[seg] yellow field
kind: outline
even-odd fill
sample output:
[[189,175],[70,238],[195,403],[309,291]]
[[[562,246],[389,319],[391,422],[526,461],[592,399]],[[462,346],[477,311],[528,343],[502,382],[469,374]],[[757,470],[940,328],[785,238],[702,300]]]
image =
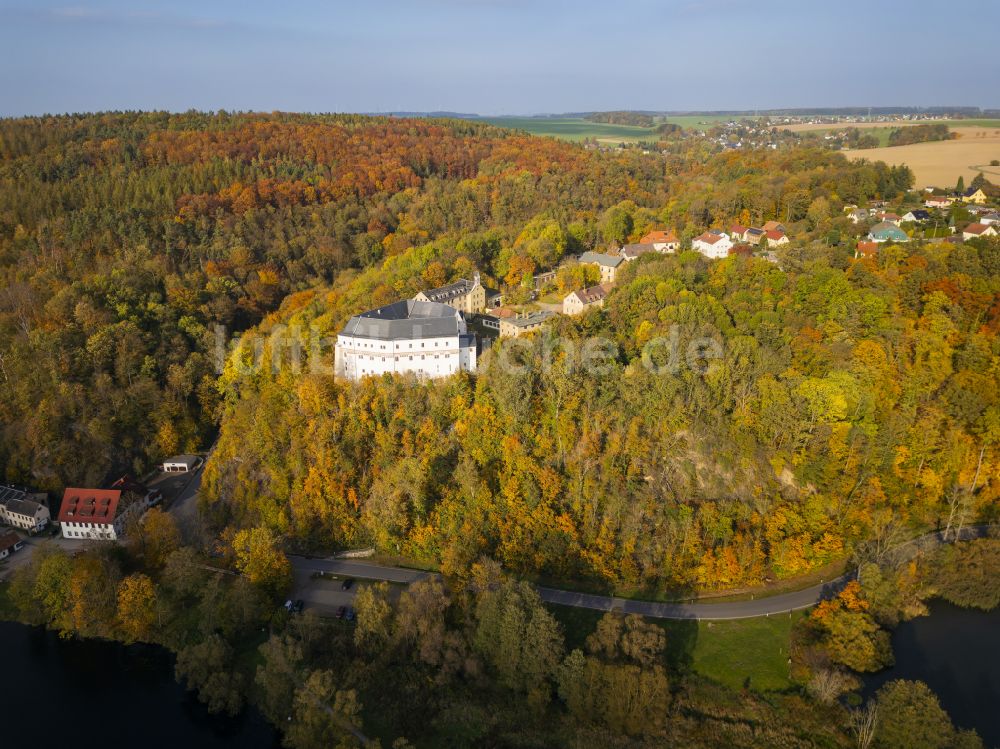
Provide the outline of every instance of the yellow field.
[[861,129],[892,127],[899,127],[920,124],[933,124],[933,120],[923,122],[919,121],[883,122],[853,121],[843,120],[835,124],[829,123],[802,123],[786,125],[777,125],[779,129],[795,132],[801,132],[831,130],[838,130],[850,127],[857,127]]
[[913,170],[917,187],[933,186],[952,187],[961,175],[967,183],[981,171],[993,182],[1000,182],[1000,167],[990,167],[990,160],[1000,159],[1000,128],[966,127],[953,127],[953,131],[960,136],[955,140],[930,142],[901,146],[859,150],[844,150],[844,154],[853,159],[867,159],[871,161],[883,161],[891,165],[905,164]]

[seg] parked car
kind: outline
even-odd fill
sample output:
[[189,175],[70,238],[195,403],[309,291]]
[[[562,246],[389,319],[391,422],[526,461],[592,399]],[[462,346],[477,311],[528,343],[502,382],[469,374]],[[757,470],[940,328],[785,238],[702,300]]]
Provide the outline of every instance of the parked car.
[[354,621],[356,617],[356,613],[354,609],[348,606],[345,617],[347,621]]
[[348,590],[354,585],[354,579],[348,578],[343,581],[341,588],[344,592]]
[[337,609],[336,616],[337,619],[343,619],[345,616],[347,611],[347,607],[341,606]]
[[301,613],[304,608],[304,602],[301,598],[295,601],[295,602],[291,610],[293,614],[294,613]]

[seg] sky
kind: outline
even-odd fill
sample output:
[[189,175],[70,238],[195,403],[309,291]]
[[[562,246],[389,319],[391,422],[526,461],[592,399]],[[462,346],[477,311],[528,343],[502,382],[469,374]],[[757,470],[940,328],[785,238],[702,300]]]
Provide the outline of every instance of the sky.
[[268,3],[249,0],[76,0],[0,0],[0,116],[130,109],[343,112],[448,111],[497,115],[628,109],[683,111],[790,107],[958,105],[1000,108],[1000,55],[995,51],[1000,1],[968,0],[957,5],[937,0],[603,0],[277,0]]

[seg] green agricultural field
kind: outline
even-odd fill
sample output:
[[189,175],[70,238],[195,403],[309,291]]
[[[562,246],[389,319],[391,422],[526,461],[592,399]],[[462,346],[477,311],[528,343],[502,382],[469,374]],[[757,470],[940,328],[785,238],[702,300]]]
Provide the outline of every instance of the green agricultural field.
[[[791,687],[788,660],[792,625],[806,614],[798,612],[793,614],[718,622],[659,620],[651,620],[665,630],[667,638],[666,660],[670,670],[676,673],[693,672],[734,689],[740,689],[747,685],[757,691],[775,691]],[[604,612],[554,605],[549,605],[550,609],[563,627],[567,649],[583,648],[587,637],[593,631]]]
[[614,140],[625,142],[634,142],[644,140],[655,140],[659,137],[652,128],[647,128],[591,122],[580,118],[497,117],[483,119],[488,123],[501,127],[527,131],[533,135],[548,136],[573,141],[580,141],[587,138],[594,138],[607,141]]
[[[486,117],[483,121],[502,127],[523,130],[535,135],[553,137],[573,141],[580,141],[587,138],[593,138],[606,142],[616,141],[625,142],[634,142],[646,140],[657,140],[659,136],[652,128],[596,123],[580,118],[510,117]],[[657,125],[665,122],[679,125],[686,129],[707,129],[715,125],[735,119],[729,116],[705,115],[682,115],[656,118]]]

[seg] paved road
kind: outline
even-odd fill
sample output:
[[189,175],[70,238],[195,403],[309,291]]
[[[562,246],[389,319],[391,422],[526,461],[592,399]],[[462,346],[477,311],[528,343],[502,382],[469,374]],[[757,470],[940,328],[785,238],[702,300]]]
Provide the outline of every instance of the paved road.
[[[619,610],[653,618],[703,620],[727,620],[779,615],[807,608],[832,595],[854,576],[853,572],[830,581],[793,592],[748,600],[714,603],[670,603],[643,601],[539,587],[540,596],[544,602],[604,611]],[[297,577],[321,571],[335,575],[407,584],[430,577],[432,573],[351,560],[323,559],[310,559],[292,556],[290,560]],[[946,539],[942,533],[927,534],[897,547],[886,555],[897,562],[910,558],[918,552],[956,539],[967,540],[982,537],[989,533],[991,526],[970,526]]]

